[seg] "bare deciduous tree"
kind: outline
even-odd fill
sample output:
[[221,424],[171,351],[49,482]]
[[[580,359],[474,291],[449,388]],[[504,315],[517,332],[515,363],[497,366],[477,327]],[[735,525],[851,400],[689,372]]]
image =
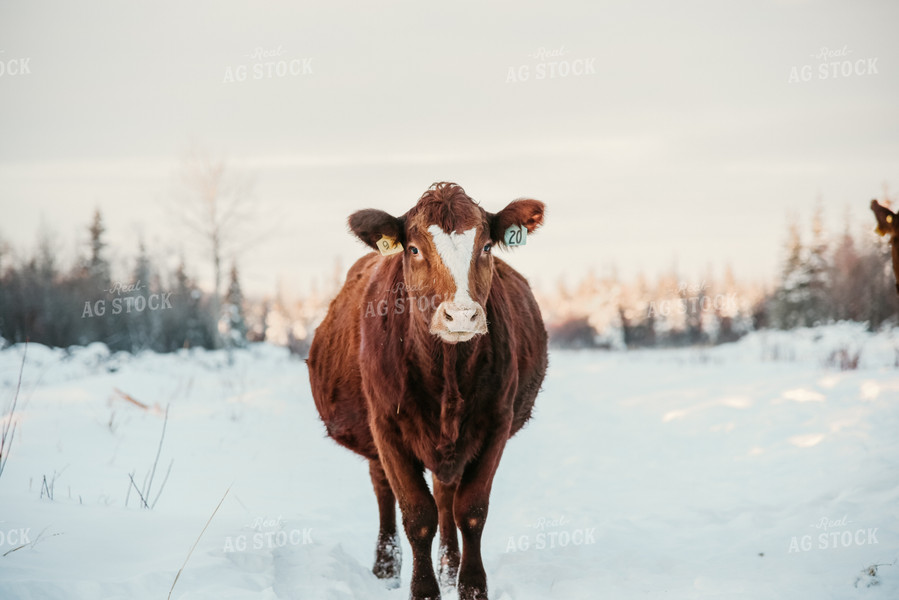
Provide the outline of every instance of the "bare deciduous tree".
[[221,305],[221,295],[226,261],[234,261],[239,254],[264,237],[258,230],[253,220],[256,212],[254,205],[254,180],[250,175],[231,169],[224,158],[214,158],[202,152],[194,151],[188,155],[179,174],[179,192],[177,196],[177,212],[183,225],[202,247],[213,267],[213,298],[216,315]]

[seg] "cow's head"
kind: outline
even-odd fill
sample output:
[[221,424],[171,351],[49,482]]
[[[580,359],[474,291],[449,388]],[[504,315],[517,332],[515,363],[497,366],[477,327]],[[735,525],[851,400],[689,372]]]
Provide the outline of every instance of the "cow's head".
[[896,236],[899,231],[899,223],[897,223],[897,214],[893,212],[888,208],[879,204],[876,200],[871,200],[871,209],[874,213],[877,221],[876,233],[882,236],[891,236],[891,240]]
[[394,248],[398,254],[402,246],[403,276],[406,290],[412,297],[410,314],[427,320],[429,331],[447,343],[464,342],[488,331],[485,306],[491,288],[494,269],[493,250],[511,244],[506,232],[518,233],[519,238],[532,232],[543,223],[544,203],[530,199],[515,200],[498,213],[488,213],[470,198],[460,186],[450,183],[438,183],[431,186],[421,197],[416,205],[400,218],[376,209],[361,210],[350,216],[349,225],[354,234],[371,247],[379,250]]
[[877,226],[875,232],[882,236],[889,236],[891,244],[892,257],[894,274],[897,280],[896,289],[899,294],[899,216],[888,208],[881,205],[875,200],[871,200],[871,209],[874,213],[877,220]]

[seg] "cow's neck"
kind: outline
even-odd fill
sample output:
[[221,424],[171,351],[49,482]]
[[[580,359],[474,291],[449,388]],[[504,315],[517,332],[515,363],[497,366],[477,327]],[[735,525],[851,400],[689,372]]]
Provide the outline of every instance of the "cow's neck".
[[454,344],[447,344],[429,331],[429,325],[421,315],[413,315],[410,319],[410,330],[408,334],[410,342],[408,359],[417,367],[423,378],[423,382],[431,392],[457,394],[460,374],[470,372],[483,336],[479,336],[469,342]]
[[446,344],[430,332],[427,323],[420,317],[411,319],[410,337],[412,354],[411,358],[421,375],[426,393],[440,404],[440,435],[437,445],[437,450],[446,461],[451,462],[455,459],[454,450],[459,434],[461,421],[466,408],[466,401],[460,390],[460,375],[471,376],[476,365],[478,350],[482,342],[482,335],[469,342],[457,344]]

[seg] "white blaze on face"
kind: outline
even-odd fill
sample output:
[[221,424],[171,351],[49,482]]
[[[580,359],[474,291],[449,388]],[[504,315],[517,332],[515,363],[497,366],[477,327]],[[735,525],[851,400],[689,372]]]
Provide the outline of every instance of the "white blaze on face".
[[446,233],[437,225],[430,225],[428,229],[441,260],[450,272],[456,284],[456,293],[453,302],[461,304],[473,303],[469,291],[469,274],[477,227],[470,229],[460,234],[454,232]]

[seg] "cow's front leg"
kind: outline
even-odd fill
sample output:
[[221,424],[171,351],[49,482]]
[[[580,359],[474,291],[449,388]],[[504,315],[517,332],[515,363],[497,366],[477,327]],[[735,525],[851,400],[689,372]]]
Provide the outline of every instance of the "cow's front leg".
[[370,463],[370,474],[379,509],[380,524],[375,556],[375,561],[372,571],[380,579],[384,580],[389,588],[395,588],[400,586],[401,552],[400,542],[397,536],[396,521],[396,500],[380,461],[374,458]]
[[460,559],[457,531],[453,510],[454,499],[457,488],[456,484],[443,484],[434,475],[433,480],[434,497],[438,508],[439,534],[440,533],[438,578],[441,589],[455,588],[457,579]]
[[511,417],[507,423],[497,429],[475,461],[467,466],[456,492],[454,503],[455,521],[461,532],[462,538],[462,556],[458,582],[459,600],[487,600],[487,583],[481,555],[481,536],[487,517],[490,493],[495,474],[510,431]]
[[411,587],[411,600],[439,600],[440,593],[431,558],[432,542],[437,530],[438,514],[436,503],[425,482],[423,465],[406,450],[398,445],[398,441],[402,439],[400,432],[388,424],[380,428],[375,419],[372,428],[381,461],[391,486],[400,506],[404,528],[413,552],[413,567]]

